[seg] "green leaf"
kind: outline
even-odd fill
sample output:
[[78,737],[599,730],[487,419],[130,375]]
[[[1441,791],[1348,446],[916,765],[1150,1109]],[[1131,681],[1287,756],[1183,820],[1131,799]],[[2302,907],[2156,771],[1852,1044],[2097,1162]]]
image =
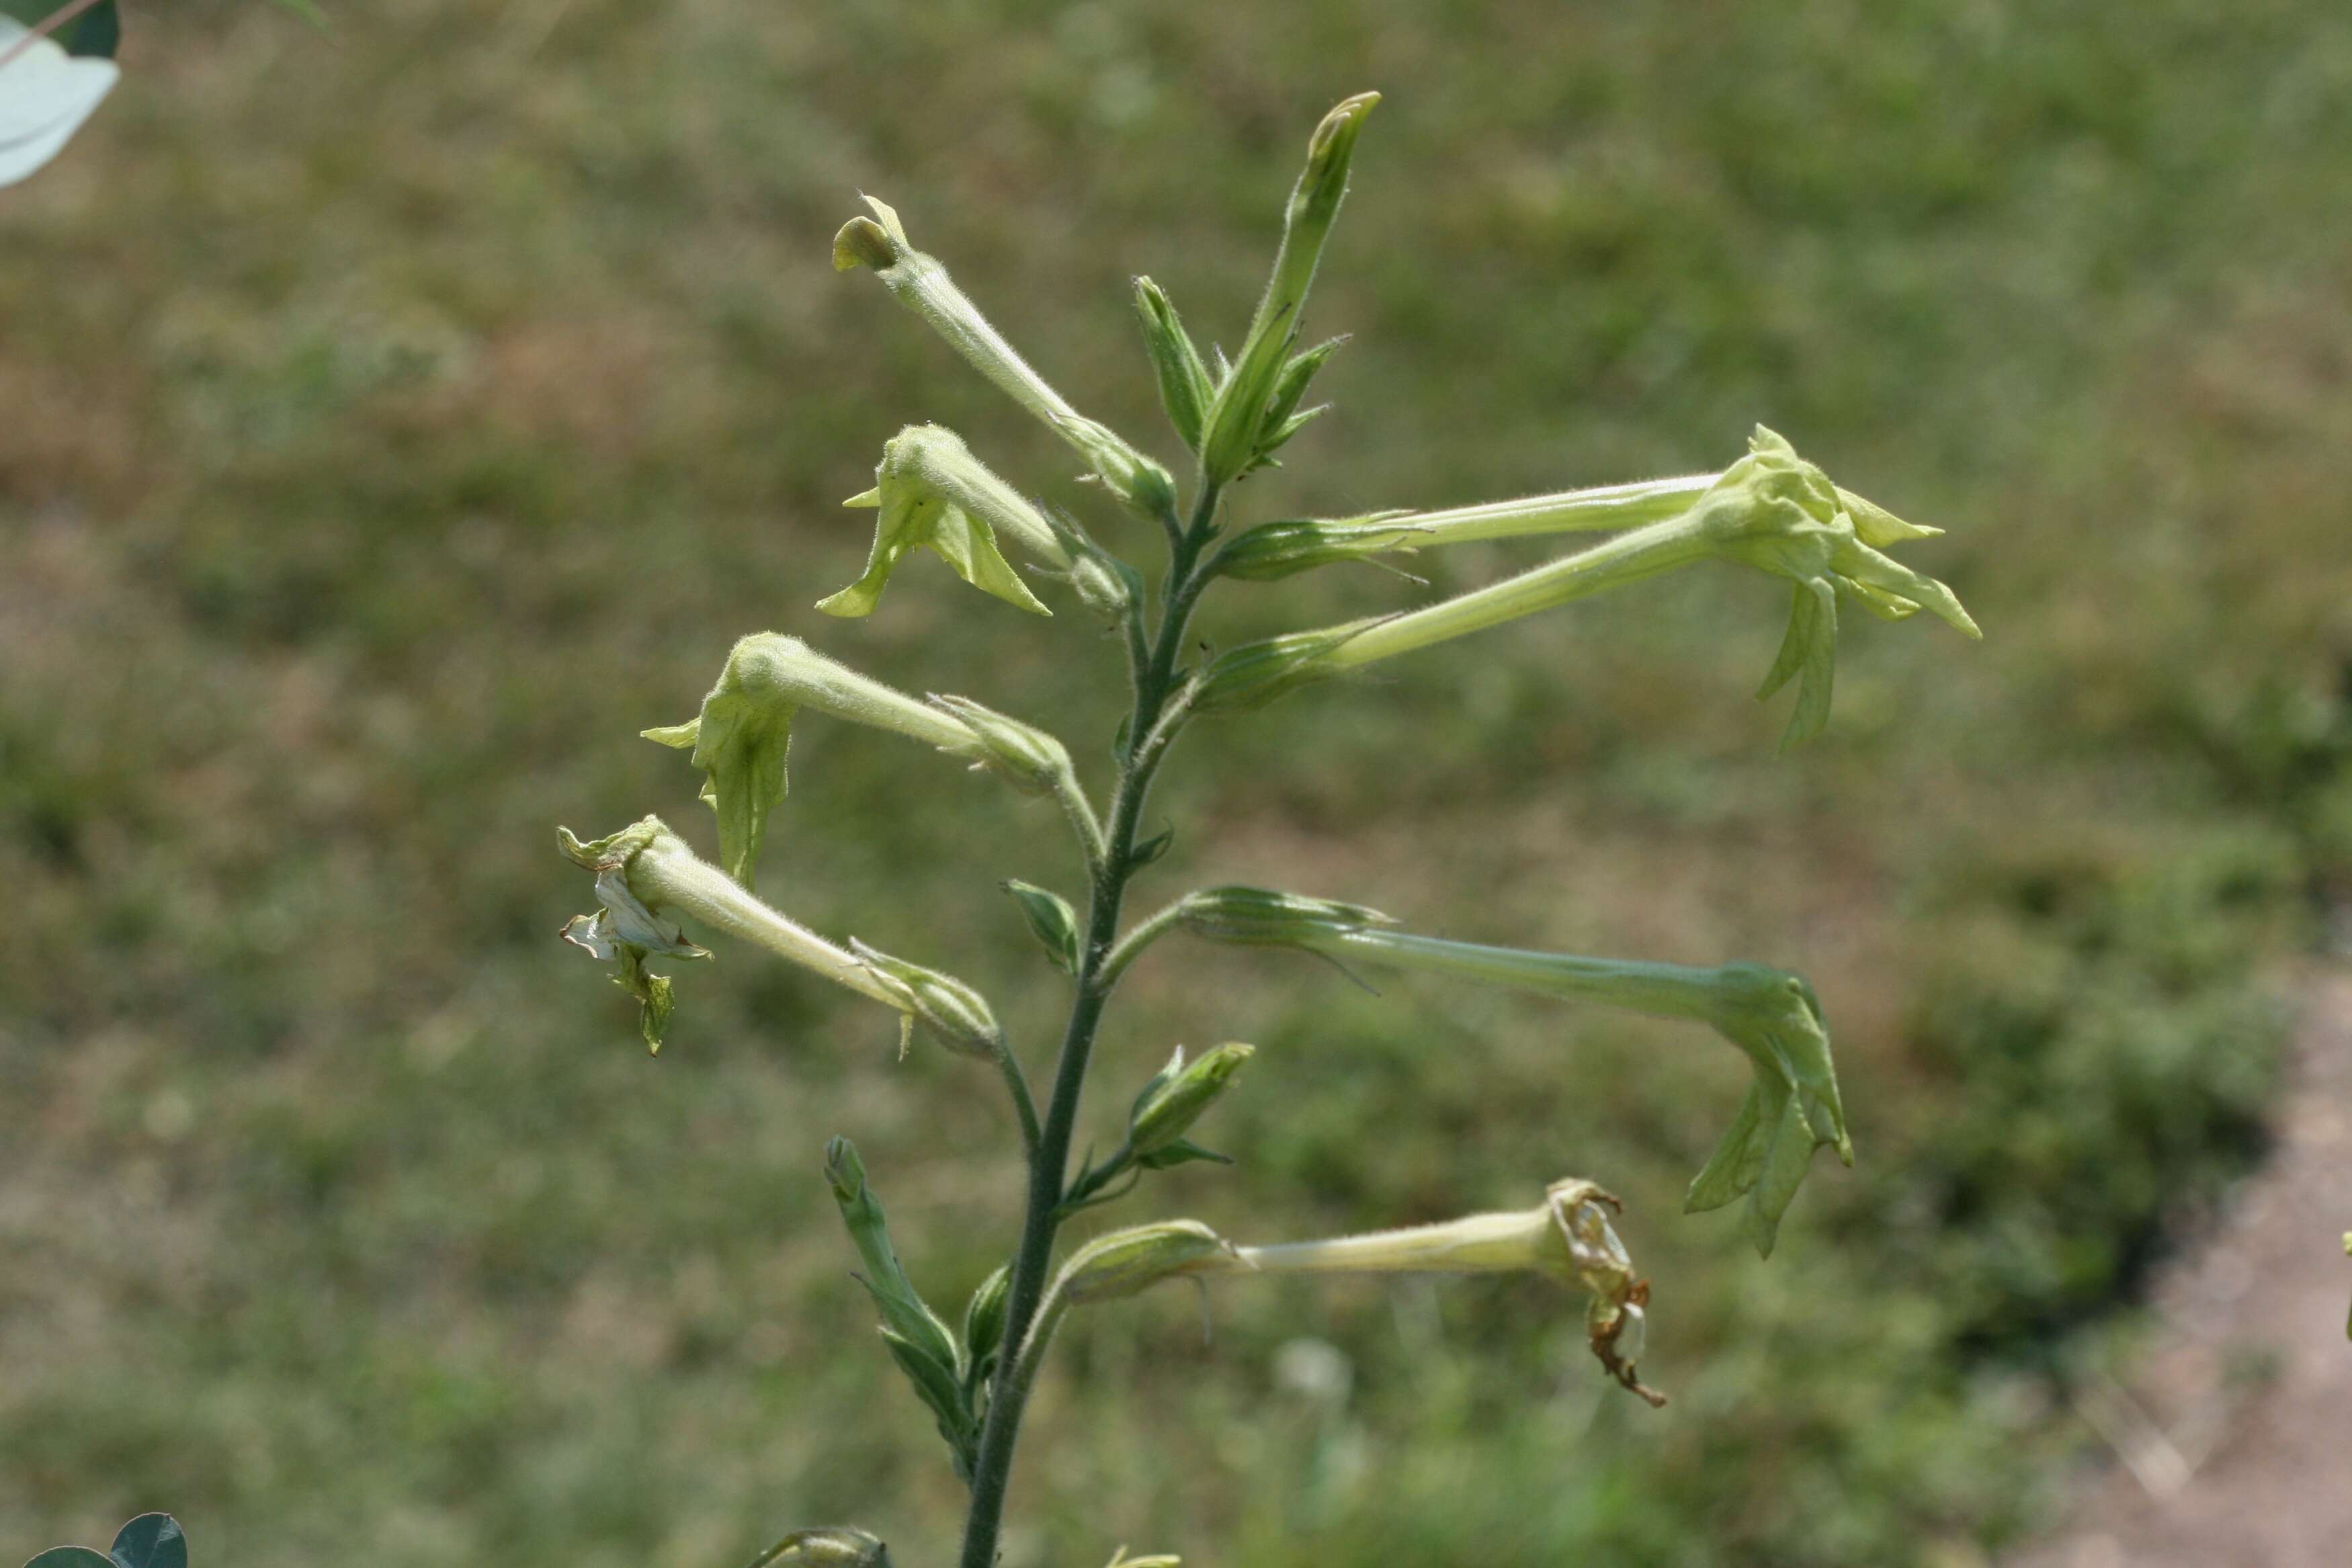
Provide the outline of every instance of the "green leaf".
[[136,1517],[121,1527],[113,1542],[110,1556],[121,1568],[188,1568],[185,1539],[178,1521],[166,1513],[152,1512]]
[[89,1548],[78,1546],[59,1546],[41,1552],[27,1562],[24,1568],[117,1568],[112,1559]]
[[1047,889],[1016,879],[1008,879],[1001,886],[1016,901],[1030,928],[1056,967],[1066,974],[1076,975],[1080,960],[1080,939],[1076,914],[1069,903]]

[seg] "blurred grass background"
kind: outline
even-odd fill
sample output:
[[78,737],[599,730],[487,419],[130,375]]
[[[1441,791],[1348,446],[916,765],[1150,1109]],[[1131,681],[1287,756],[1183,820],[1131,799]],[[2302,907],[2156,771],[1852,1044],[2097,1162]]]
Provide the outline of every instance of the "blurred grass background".
[[[1097,1136],[1175,1040],[1262,1046],[1209,1140],[1244,1161],[1167,1175],[1116,1214],[1188,1213],[1258,1239],[1520,1205],[1565,1173],[1612,1185],[1657,1293],[1649,1370],[1677,1401],[1656,1415],[1602,1386],[1569,1301],[1533,1282],[1221,1291],[1209,1344],[1183,1291],[1076,1322],[1023,1446],[1008,1563],[1091,1563],[1118,1544],[1244,1564],[1977,1563],[2030,1524],[2081,1444],[2068,1380],[2117,1347],[2135,1281],[2261,1144],[2290,959],[2352,883],[2352,621],[2344,456],[2352,440],[2352,16],[2321,0],[1965,5],[1080,5],[408,0],[341,7],[323,35],[262,6],[131,6],[122,88],[56,167],[0,200],[0,1553],[96,1539],[138,1509],[175,1510],[207,1563],[726,1564],[797,1523],[866,1522],[909,1565],[949,1560],[960,1490],[880,1352],[816,1169],[828,1134],[858,1139],[920,1282],[951,1307],[1010,1246],[1019,1199],[995,1085],[935,1051],[895,1061],[889,1020],[739,952],[684,976],[671,1050],[647,1061],[623,998],[551,934],[589,895],[551,840],[659,810],[708,843],[690,770],[635,732],[688,716],[739,632],[788,630],[878,675],[1051,718],[1097,766],[1119,698],[1114,654],[1079,613],[1033,622],[917,564],[868,622],[829,623],[808,608],[862,564],[870,517],[837,509],[902,423],[948,423],[1001,470],[1129,540],[1055,447],[826,246],[860,188],[883,195],[1078,406],[1167,451],[1125,289],[1148,269],[1206,337],[1239,334],[1308,128],[1344,92],[1382,89],[1307,325],[1357,335],[1319,386],[1340,405],[1243,494],[1245,518],[1459,501],[1723,465],[1760,417],[1852,487],[1952,533],[1907,557],[1954,583],[1990,634],[1970,647],[1932,624],[1850,629],[1831,735],[1776,759],[1780,716],[1746,700],[1777,643],[1784,596],[1745,573],[1687,573],[1196,732],[1159,796],[1177,848],[1143,894],[1242,878],[1370,902],[1457,936],[1697,962],[1746,956],[1809,973],[1831,1012],[1862,1163],[1818,1166],[1769,1265],[1678,1201],[1748,1076],[1706,1033],[1416,982],[1368,997],[1323,967],[1171,943],[1141,966],[1101,1051]],[[808,724],[765,867],[779,903],[981,983],[1042,1069],[1062,1000],[995,880],[1073,881],[1052,813],[886,737]],[[1222,641],[1405,602],[1392,579],[1331,572],[1227,591],[1202,629]],[[1441,590],[1533,558],[1523,545],[1428,560]]]

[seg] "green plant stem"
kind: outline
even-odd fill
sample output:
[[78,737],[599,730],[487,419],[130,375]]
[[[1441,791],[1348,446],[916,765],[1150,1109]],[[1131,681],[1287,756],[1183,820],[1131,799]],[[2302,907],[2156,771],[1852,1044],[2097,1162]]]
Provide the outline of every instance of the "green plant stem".
[[995,1053],[996,1061],[1016,1111],[1023,1134],[1024,1154],[1034,1159],[1041,1144],[1042,1134],[1037,1109],[1024,1070],[1008,1044],[1000,1043]]
[[[1131,744],[1118,780],[1101,855],[1095,863],[1085,945],[1041,1140],[1033,1151],[1024,1229],[1013,1264],[1003,1343],[1022,1347],[1044,1295],[1066,1189],[1069,1153],[1093,1045],[1108,992],[1106,971],[1114,945],[1138,833],[1150,786],[1173,732],[1162,725],[1192,611],[1210,579],[1199,562],[1213,530],[1220,487],[1205,483],[1198,493],[1190,527],[1173,536],[1160,623],[1148,659],[1134,672],[1134,704],[1127,731]],[[1034,1367],[1024,1378],[1008,1363],[996,1375],[971,1478],[971,1497],[961,1561],[963,1568],[994,1568],[1004,1497]]]

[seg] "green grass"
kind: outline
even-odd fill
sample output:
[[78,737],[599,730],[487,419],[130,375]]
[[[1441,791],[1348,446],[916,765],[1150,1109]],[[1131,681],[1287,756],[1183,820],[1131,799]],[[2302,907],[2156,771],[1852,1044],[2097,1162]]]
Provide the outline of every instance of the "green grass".
[[[1192,1213],[1247,1239],[1520,1205],[1568,1173],[1612,1185],[1656,1291],[1651,1369],[1677,1402],[1655,1415],[1602,1386],[1569,1301],[1532,1283],[1227,1291],[1209,1343],[1179,1291],[1074,1320],[1022,1449],[1008,1565],[1100,1562],[1120,1542],[1210,1564],[1969,1563],[2026,1524],[2080,1440],[2062,1396],[2167,1238],[2257,1151],[2279,1024],[2275,973],[2352,881],[2352,649],[2341,455],[2352,446],[2352,149],[2328,111],[2352,76],[2352,25],[2326,5],[1612,6],[802,5],[436,0],[338,10],[325,36],[260,7],[194,2],[131,14],[122,87],[59,163],[6,198],[0,262],[0,1558],[173,1509],[205,1562],[722,1566],[797,1523],[862,1521],[915,1566],[948,1558],[960,1490],[881,1354],[817,1169],[828,1134],[857,1138],[920,1284],[956,1301],[1010,1248],[1020,1199],[993,1084],[937,1051],[895,1061],[890,1022],[737,952],[684,978],[671,1050],[647,1062],[622,998],[552,936],[588,892],[551,840],[657,810],[709,843],[690,770],[635,732],[687,717],[739,632],[783,629],[887,679],[1052,718],[1098,778],[1119,692],[1083,615],[1034,623],[916,566],[870,622],[835,625],[808,609],[862,562],[868,521],[838,509],[902,423],[947,423],[999,470],[1142,545],[1066,478],[1070,461],[826,247],[860,187],[882,194],[1079,406],[1168,453],[1126,296],[1139,270],[1230,348],[1254,299],[1304,134],[1330,100],[1380,88],[1309,327],[1356,334],[1321,384],[1340,404],[1243,495],[1248,517],[1455,501],[1721,465],[1762,418],[1850,486],[1952,533],[1908,556],[1956,584],[1989,641],[1865,622],[1847,636],[1831,735],[1785,760],[1748,691],[1771,659],[1783,597],[1743,574],[1685,574],[1197,731],[1158,798],[1179,835],[1155,888],[1244,878],[1369,902],[1453,936],[1697,962],[1746,956],[1811,975],[1834,1027],[1861,1163],[1815,1172],[1769,1265],[1678,1202],[1747,1078],[1706,1034],[1413,981],[1367,997],[1322,966],[1171,942],[1142,963],[1103,1050],[1097,1135],[1176,1040],[1262,1047],[1211,1140],[1243,1164],[1163,1176],[1115,1215]],[[997,879],[1075,883],[1053,813],[880,736],[807,725],[765,884],[793,913],[974,980],[1039,1061],[1061,1000]],[[1408,601],[1392,579],[1332,572],[1229,591],[1202,629],[1220,643]],[[1426,565],[1441,590],[1534,557],[1484,546]]]

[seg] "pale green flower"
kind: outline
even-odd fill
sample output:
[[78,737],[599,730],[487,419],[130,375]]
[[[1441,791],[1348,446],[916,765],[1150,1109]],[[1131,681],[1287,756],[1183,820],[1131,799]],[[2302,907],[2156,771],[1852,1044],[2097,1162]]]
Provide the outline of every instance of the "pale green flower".
[[1744,961],[1709,967],[1602,959],[1486,946],[1367,927],[1314,937],[1307,944],[1333,956],[1359,958],[1565,998],[1592,1000],[1632,1010],[1706,1022],[1748,1056],[1755,1078],[1731,1127],[1688,1191],[1686,1213],[1714,1209],[1746,1196],[1745,1230],[1760,1255],[1769,1256],[1781,1216],[1801,1183],[1816,1147],[1831,1146],[1849,1167],[1853,1158],[1824,1018],[1811,986],[1794,974]]
[[825,613],[850,618],[871,614],[898,562],[911,550],[927,548],[941,558],[966,581],[1025,611],[1050,615],[1000,551],[996,534],[1005,532],[1046,565],[1066,578],[1074,567],[1071,554],[1044,513],[983,465],[953,433],[935,425],[913,425],[886,444],[876,487],[848,499],[847,507],[879,508],[877,531],[867,567],[859,580],[816,604]]
[[1879,547],[1934,535],[1837,487],[1776,434],[1759,426],[1748,455],[1723,473],[1683,512],[1499,582],[1415,611],[1279,637],[1234,649],[1210,665],[1193,695],[1201,708],[1254,706],[1297,686],[1710,559],[1736,560],[1792,582],[1791,622],[1762,695],[1799,675],[1801,693],[1783,745],[1817,734],[1827,717],[1834,661],[1837,597],[1842,591],[1880,616],[1901,620],[1925,606],[1972,639],[1981,634],[1948,587],[1887,557]]
[[935,705],[924,703],[816,653],[797,638],[766,632],[739,639],[695,720],[643,731],[644,737],[692,753],[692,762],[706,774],[702,796],[717,812],[722,865],[740,883],[750,887],[766,820],[786,796],[788,751],[793,717],[803,706],[908,736],[951,755],[977,761],[990,757],[989,749],[969,727]]
[[1166,470],[1104,426],[1078,413],[1012,347],[955,284],[939,260],[912,247],[896,211],[870,195],[866,199],[875,216],[852,218],[836,235],[833,259],[837,271],[863,266],[874,271],[899,300],[926,319],[974,369],[1044,422],[1079,454],[1104,485],[1131,508],[1156,519],[1173,512],[1173,483]]

